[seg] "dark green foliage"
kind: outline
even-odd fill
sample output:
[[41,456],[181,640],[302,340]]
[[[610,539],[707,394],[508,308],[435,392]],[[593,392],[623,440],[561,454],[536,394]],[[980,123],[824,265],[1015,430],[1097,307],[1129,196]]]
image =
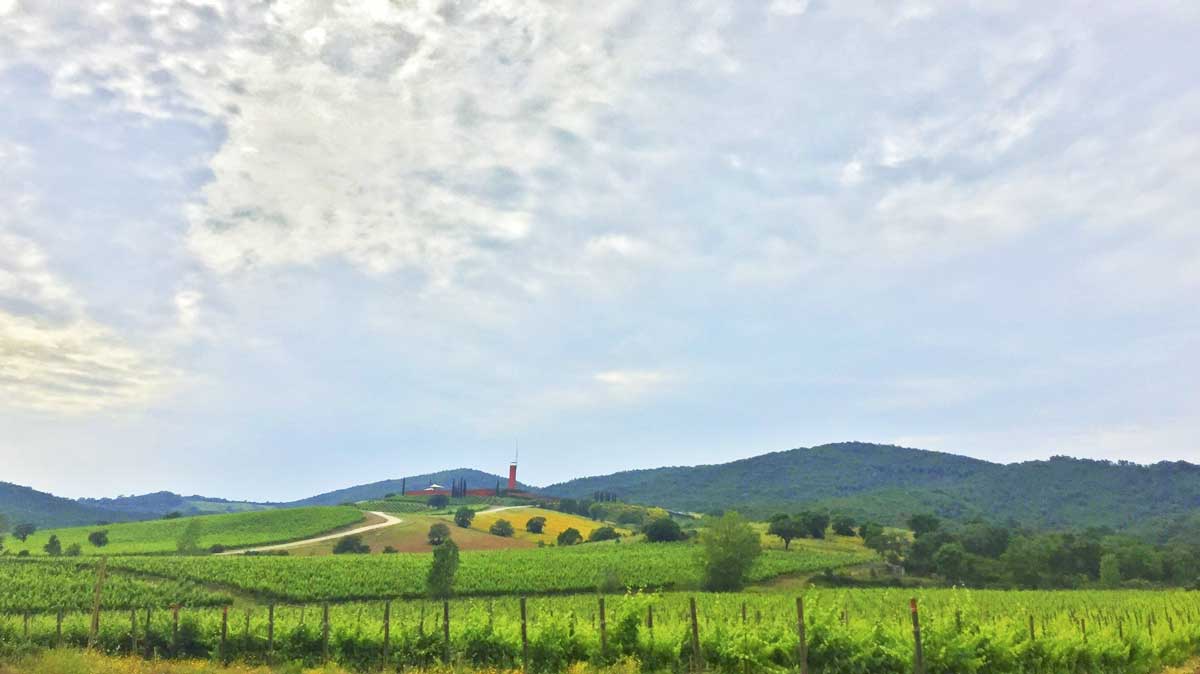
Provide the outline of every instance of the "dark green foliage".
[[856,536],[856,524],[855,519],[847,515],[838,515],[832,519],[832,526],[834,534],[841,536]]
[[446,598],[451,596],[454,579],[459,566],[459,550],[457,544],[452,540],[448,539],[440,545],[436,547],[433,553],[433,561],[428,573],[426,584],[429,595],[434,598]]
[[388,544],[382,551],[383,554],[397,554],[398,550],[392,546]]
[[1182,462],[1162,462],[1147,466],[1130,463],[1054,457],[1048,460],[1002,465],[956,455],[881,445],[847,443],[778,452],[720,465],[628,471],[605,476],[585,478],[547,487],[545,493],[577,498],[599,491],[619,493],[627,501],[698,512],[735,507],[762,519],[779,510],[824,508],[860,519],[901,526],[913,513],[931,513],[944,520],[968,521],[984,516],[1004,523],[1011,519],[1037,529],[1077,529],[1090,526],[1147,527],[1148,532],[1163,533],[1164,524],[1192,514],[1200,500],[1200,466]]
[[829,525],[830,519],[828,514],[821,512],[806,511],[800,513],[796,518],[800,525],[804,536],[816,539],[824,539],[826,531]]
[[43,548],[46,553],[51,556],[58,556],[62,554],[62,547],[57,535],[51,535],[48,541]]
[[[462,468],[451,470],[381,481],[347,488],[329,492],[283,505],[290,507],[313,505],[335,505],[346,501],[357,502],[384,498],[389,494],[397,493],[402,495],[407,493],[407,480],[412,479],[416,490],[421,486],[435,483],[444,485],[464,481],[475,487],[486,487],[499,481],[506,481],[505,477],[472,469]],[[517,489],[524,489],[528,487],[519,483]]]
[[469,528],[475,516],[475,512],[469,508],[461,507],[455,512],[454,519],[456,525],[462,528]]
[[50,528],[93,525],[98,521],[129,521],[137,517],[95,506],[91,504],[60,497],[47,493],[5,482],[0,482],[0,512],[7,516],[10,523],[30,523],[42,528]]
[[791,540],[804,536],[805,531],[804,526],[797,518],[784,514],[777,514],[771,518],[767,533],[770,535],[777,536],[783,540],[785,549],[789,549]]
[[368,554],[370,551],[370,546],[364,543],[360,535],[349,535],[339,539],[333,550],[333,554]]
[[100,530],[89,533],[88,540],[93,546],[102,547],[108,544],[108,534],[107,530]]
[[182,517],[182,513],[179,511],[172,511],[164,514],[161,518],[165,520],[178,519]]
[[82,547],[77,543],[73,543],[66,547],[64,552],[65,556],[70,557],[77,557],[81,556],[82,552]]
[[595,528],[589,533],[588,540],[590,542],[597,542],[620,539],[620,535],[613,527],[607,526]]
[[582,542],[583,538],[580,532],[576,529],[572,527],[560,532],[557,537],[557,544],[560,546],[566,546],[575,545]]
[[686,537],[678,523],[669,517],[664,517],[653,520],[643,528],[643,532],[648,542],[670,542],[682,540]]
[[449,496],[442,494],[434,494],[429,497],[427,501],[428,506],[433,509],[441,509],[447,507],[450,501]]
[[17,525],[13,530],[14,537],[23,542],[31,535],[36,532],[37,528],[33,523],[26,522]]
[[705,589],[712,591],[733,591],[743,588],[752,565],[762,553],[759,534],[736,512],[729,512],[714,522],[701,535],[702,551],[703,582]]
[[907,522],[908,528],[913,531],[914,535],[918,537],[937,530],[940,526],[941,522],[936,516],[929,514],[915,514],[910,516]]
[[516,531],[513,526],[508,520],[502,519],[497,519],[489,528],[489,532],[493,535],[504,537],[512,537]]
[[957,542],[952,542],[941,545],[933,556],[933,563],[937,573],[951,583],[961,582],[971,577],[969,556],[963,546]]
[[427,539],[429,544],[434,546],[438,546],[450,539],[450,529],[446,524],[438,522],[431,525],[427,535]]
[[547,518],[540,516],[535,516],[526,521],[526,530],[531,533],[539,534],[543,532]]

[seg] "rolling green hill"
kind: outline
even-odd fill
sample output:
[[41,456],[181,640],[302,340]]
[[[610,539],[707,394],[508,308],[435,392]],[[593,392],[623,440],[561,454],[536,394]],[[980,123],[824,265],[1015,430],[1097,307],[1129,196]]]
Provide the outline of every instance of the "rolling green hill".
[[5,515],[11,525],[27,522],[42,527],[93,524],[97,522],[113,522],[140,519],[138,516],[56,496],[27,487],[4,482],[0,482],[0,514]]
[[598,491],[612,492],[623,500],[654,504],[678,510],[701,511],[735,508],[756,516],[805,508],[826,508],[888,523],[900,523],[912,513],[931,512],[953,519],[980,517],[1040,528],[1081,528],[1095,525],[1134,530],[1149,522],[1170,520],[1200,510],[1200,466],[1182,462],[1163,462],[1149,466],[1063,457],[1005,465],[944,453],[891,446],[856,443],[845,443],[771,453],[725,464],[632,471],[579,479],[546,487],[545,493],[583,499]]
[[168,513],[176,512],[186,515],[215,513],[238,512],[269,509],[274,506],[266,504],[227,500],[223,499],[196,495],[186,496],[167,491],[161,491],[142,495],[121,496],[113,498],[78,499],[81,504],[108,510],[126,513],[130,516],[142,519],[158,518]]
[[[83,555],[116,555],[174,553],[187,532],[198,549],[205,550],[217,544],[232,548],[292,541],[320,534],[360,521],[363,515],[358,509],[346,507],[308,507],[202,516],[104,525],[40,530],[23,542],[9,536],[5,542],[5,549],[14,555],[26,549],[33,555],[45,555],[43,548],[52,534],[57,536],[64,550],[73,543],[79,544]],[[106,530],[109,543],[102,547],[93,546],[88,540],[89,533]]]

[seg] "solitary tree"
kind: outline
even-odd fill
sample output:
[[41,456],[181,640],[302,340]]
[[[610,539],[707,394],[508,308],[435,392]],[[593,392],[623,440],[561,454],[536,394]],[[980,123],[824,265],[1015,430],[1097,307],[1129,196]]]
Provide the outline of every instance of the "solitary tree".
[[741,589],[744,585],[747,574],[761,553],[760,535],[737,513],[730,511],[714,522],[702,535],[702,560],[705,589],[716,591],[731,591]]
[[515,532],[513,525],[508,521],[504,519],[499,519],[490,526],[489,532],[494,535],[504,537],[512,537]]
[[610,540],[615,540],[620,538],[620,534],[611,526],[605,526],[594,529],[589,533],[588,540],[590,542],[598,542]]
[[832,519],[833,532],[837,535],[842,536],[852,536],[856,535],[855,528],[856,524],[853,518],[846,515],[840,515]]
[[526,521],[526,530],[531,533],[539,534],[543,533],[546,522],[546,518],[541,516],[535,516]]
[[824,539],[830,520],[829,516],[825,513],[806,511],[799,514],[796,519],[800,522],[801,527],[804,531],[804,535],[816,539]]
[[670,542],[683,540],[684,535],[678,523],[669,517],[662,517],[652,521],[643,528],[643,532],[648,542]]
[[796,518],[783,514],[779,514],[772,518],[768,527],[768,534],[781,538],[785,545],[785,550],[789,549],[791,540],[798,538],[804,535],[804,530],[801,522]]
[[576,529],[572,527],[565,530],[558,534],[557,539],[557,544],[560,546],[569,546],[579,544],[583,539],[581,533]]
[[89,533],[88,540],[91,544],[97,547],[105,547],[108,543],[108,533],[106,529]]
[[23,542],[25,542],[29,536],[36,532],[37,526],[31,523],[20,523],[13,530],[14,537]]
[[450,539],[450,529],[446,524],[438,522],[430,526],[427,538],[430,545],[438,546]]
[[449,497],[444,494],[434,494],[428,498],[427,503],[430,508],[437,509],[445,508],[449,503]]
[[433,554],[433,561],[427,576],[427,588],[429,595],[433,598],[443,599],[451,596],[454,580],[459,564],[459,549],[453,540],[447,539],[444,543],[435,548]]
[[369,545],[364,543],[360,535],[350,535],[341,538],[335,546],[333,550],[333,554],[369,554],[371,549]]
[[44,551],[51,556],[58,556],[62,554],[62,548],[61,543],[57,535],[52,534],[47,542],[43,547]]
[[454,520],[457,525],[462,528],[469,528],[475,516],[475,512],[467,507],[460,507],[454,515]]

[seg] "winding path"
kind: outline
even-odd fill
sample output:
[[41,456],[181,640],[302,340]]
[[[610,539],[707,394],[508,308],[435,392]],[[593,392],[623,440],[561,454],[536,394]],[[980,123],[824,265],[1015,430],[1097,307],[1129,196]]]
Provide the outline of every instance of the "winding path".
[[242,554],[248,552],[258,552],[288,549],[330,540],[339,539],[346,536],[359,534],[392,526],[404,521],[387,513],[376,511],[365,511],[371,514],[384,518],[385,521],[339,532],[286,543],[238,549],[219,553],[218,556],[224,556]]

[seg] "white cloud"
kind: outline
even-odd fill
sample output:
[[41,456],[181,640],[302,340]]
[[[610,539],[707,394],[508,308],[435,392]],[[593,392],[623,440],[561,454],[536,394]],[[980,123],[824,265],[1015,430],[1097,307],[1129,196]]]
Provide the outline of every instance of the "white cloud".
[[660,390],[673,380],[667,372],[652,370],[610,370],[596,373],[594,379],[605,386],[614,395],[622,399],[632,399],[644,396]]

